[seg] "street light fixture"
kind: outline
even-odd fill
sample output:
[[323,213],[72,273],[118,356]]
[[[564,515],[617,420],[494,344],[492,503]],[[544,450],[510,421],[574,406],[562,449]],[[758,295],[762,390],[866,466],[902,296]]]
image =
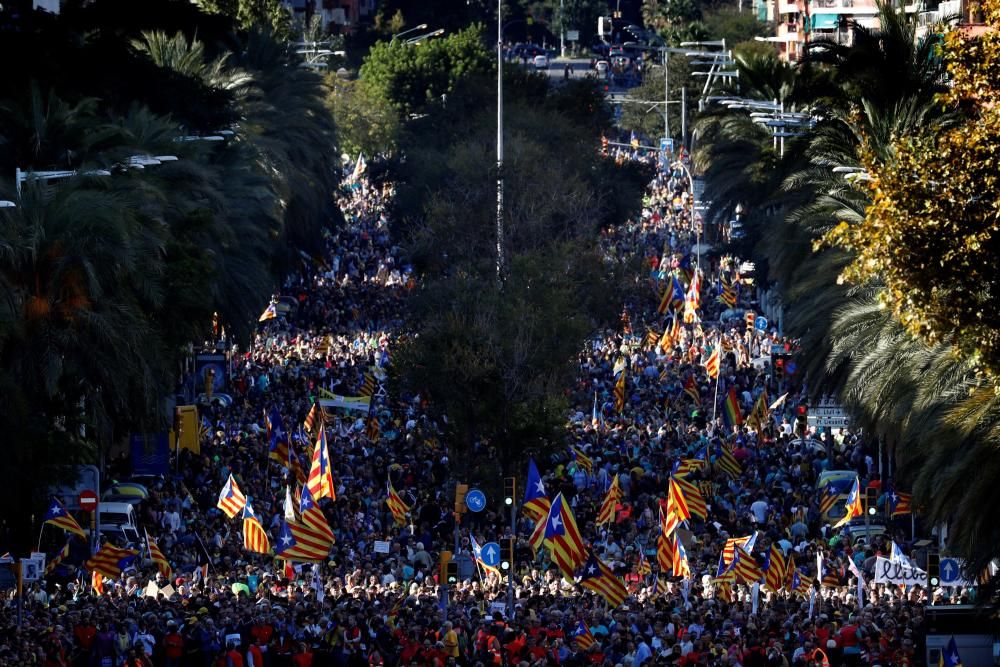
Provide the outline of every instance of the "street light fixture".
[[404,41],[404,45],[420,44],[423,40],[435,37],[441,35],[445,33],[445,29],[438,29],[433,31]]
[[19,198],[20,197],[23,183],[28,180],[55,180],[74,177],[78,175],[85,176],[111,176],[111,171],[102,169],[81,171],[73,170],[43,171],[24,171],[17,167],[15,171],[16,190]]
[[418,25],[413,28],[403,31],[392,36],[390,41],[393,41],[399,38],[403,35],[420,30],[424,30],[428,28],[428,24],[424,23]]

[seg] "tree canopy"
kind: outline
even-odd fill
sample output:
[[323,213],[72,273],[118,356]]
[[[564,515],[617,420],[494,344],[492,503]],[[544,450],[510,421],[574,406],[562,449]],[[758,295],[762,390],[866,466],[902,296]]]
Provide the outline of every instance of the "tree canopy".
[[[542,78],[517,72],[506,85],[505,116],[504,244],[508,267],[502,290],[495,277],[496,229],[495,106],[491,104],[494,90],[491,80],[470,79],[447,105],[408,135],[400,196],[403,231],[425,286],[415,295],[413,306],[417,332],[394,359],[403,386],[431,397],[434,408],[447,415],[457,449],[472,452],[481,447],[494,447],[500,461],[510,466],[529,452],[551,449],[566,413],[563,391],[572,378],[572,361],[588,336],[598,327],[614,320],[618,310],[602,296],[621,285],[630,268],[608,263],[598,249],[599,229],[637,211],[646,174],[632,168],[621,168],[597,155],[598,139],[610,117],[594,82],[582,81],[551,91]],[[575,116],[561,110],[572,105]]]
[[[253,323],[291,262],[314,248],[333,211],[329,195],[337,179],[335,135],[322,78],[306,70],[265,25],[240,29],[228,17],[205,14],[182,0],[150,0],[137,9],[135,3],[102,0],[82,6],[70,5],[59,17],[36,12],[0,39],[0,58],[20,65],[11,70],[0,98],[0,198],[15,203],[0,212],[0,414],[15,459],[0,472],[0,501],[16,507],[44,490],[62,465],[90,460],[129,433],[157,431],[170,422],[163,401],[176,390],[176,371],[190,344],[211,338],[214,312],[230,340],[246,341]],[[76,170],[77,176],[60,180],[35,179],[33,171]],[[16,533],[31,517],[25,512],[6,523]],[[9,180],[17,168],[29,175],[18,188]],[[171,156],[139,170],[133,160]],[[225,133],[224,141],[196,140]]]

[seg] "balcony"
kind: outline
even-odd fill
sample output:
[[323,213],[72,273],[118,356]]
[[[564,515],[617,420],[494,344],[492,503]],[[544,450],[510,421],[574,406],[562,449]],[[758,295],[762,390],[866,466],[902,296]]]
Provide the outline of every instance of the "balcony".
[[778,6],[778,14],[796,14],[800,13],[801,9],[797,3],[793,3],[781,2]]

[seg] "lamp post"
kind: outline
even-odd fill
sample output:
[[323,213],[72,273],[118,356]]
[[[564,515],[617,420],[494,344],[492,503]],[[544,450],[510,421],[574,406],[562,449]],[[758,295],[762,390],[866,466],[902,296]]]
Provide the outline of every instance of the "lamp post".
[[497,55],[497,136],[496,141],[497,163],[497,202],[496,225],[496,277],[498,289],[502,291],[504,280],[504,251],[503,240],[504,234],[503,217],[504,213],[503,200],[504,190],[503,167],[504,152],[503,135],[503,90],[502,86],[503,64],[503,37],[502,8],[503,0],[498,0],[497,23],[498,28]]
[[696,220],[696,205],[693,179],[690,171],[687,166],[680,160],[676,160],[674,164],[680,167],[684,172],[688,180],[691,212],[691,223],[696,233],[696,270],[700,273],[700,233],[701,229]]

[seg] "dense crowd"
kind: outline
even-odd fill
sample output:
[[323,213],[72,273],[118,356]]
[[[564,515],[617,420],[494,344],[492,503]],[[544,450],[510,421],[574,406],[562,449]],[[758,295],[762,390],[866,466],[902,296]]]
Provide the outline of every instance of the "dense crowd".
[[[580,353],[564,445],[539,465],[550,498],[560,491],[570,503],[583,537],[626,583],[631,597],[615,608],[561,576],[544,552],[536,556],[528,540],[534,523],[521,515],[517,532],[513,615],[506,612],[507,584],[482,569],[441,596],[437,555],[453,546],[456,525],[447,442],[421,396],[374,397],[378,434],[365,414],[329,413],[326,426],[337,496],[321,506],[337,540],[323,565],[289,564],[245,552],[240,525],[215,507],[220,490],[231,473],[275,539],[295,475],[270,458],[265,415],[277,409],[295,454],[307,470],[313,442],[300,430],[317,395],[359,395],[371,369],[391,364],[392,348],[406,331],[405,300],[416,280],[389,232],[391,185],[351,178],[337,199],[346,223],[327,232],[324,251],[292,273],[280,290],[296,304],[280,317],[261,324],[249,351],[234,350],[228,389],[233,403],[203,406],[208,427],[198,455],[183,450],[175,474],[152,484],[140,517],[174,569],[168,581],[144,555],[98,596],[85,578],[49,580],[26,591],[20,625],[9,602],[0,639],[0,664],[91,667],[305,667],[327,665],[663,665],[873,665],[920,664],[925,590],[867,583],[861,600],[847,560],[871,573],[872,558],[908,536],[894,527],[869,541],[833,528],[820,518],[815,480],[822,470],[855,470],[863,483],[881,488],[872,442],[849,432],[821,435],[822,447],[795,446],[788,409],[796,401],[794,382],[772,372],[770,350],[792,344],[777,333],[748,330],[741,312],[753,297],[734,260],[692,251],[701,237],[683,169],[661,170],[649,187],[640,217],[603,231],[600,244],[609,263],[643,257],[649,298],[624,304],[623,327],[598,333]],[[693,573],[686,580],[657,572],[658,509],[676,462],[706,457],[710,461],[689,476],[705,492],[708,520],[694,517],[678,529]],[[735,585],[724,591],[715,580],[726,539],[755,535],[755,555],[775,544],[815,582],[808,592],[788,593]],[[658,345],[672,318],[658,311],[661,293],[677,278],[686,285],[696,276],[701,282],[699,309],[666,345]],[[490,507],[461,521],[461,550],[509,535],[509,519]],[[756,428],[725,423],[717,406],[732,390],[745,416],[762,395],[793,394]],[[613,522],[597,527],[596,515],[615,474],[623,491]],[[410,507],[408,523],[398,526],[385,502],[387,478]],[[739,291],[736,309],[715,299],[722,278]],[[709,347],[721,351],[718,383],[705,374]],[[625,363],[624,406],[615,405],[615,369]],[[740,465],[734,475],[719,465],[723,449]],[[595,640],[589,644],[576,638],[583,626]],[[825,573],[816,572],[817,552],[824,556]],[[593,463],[589,474],[574,448]],[[640,559],[651,564],[651,573],[640,572]]]

